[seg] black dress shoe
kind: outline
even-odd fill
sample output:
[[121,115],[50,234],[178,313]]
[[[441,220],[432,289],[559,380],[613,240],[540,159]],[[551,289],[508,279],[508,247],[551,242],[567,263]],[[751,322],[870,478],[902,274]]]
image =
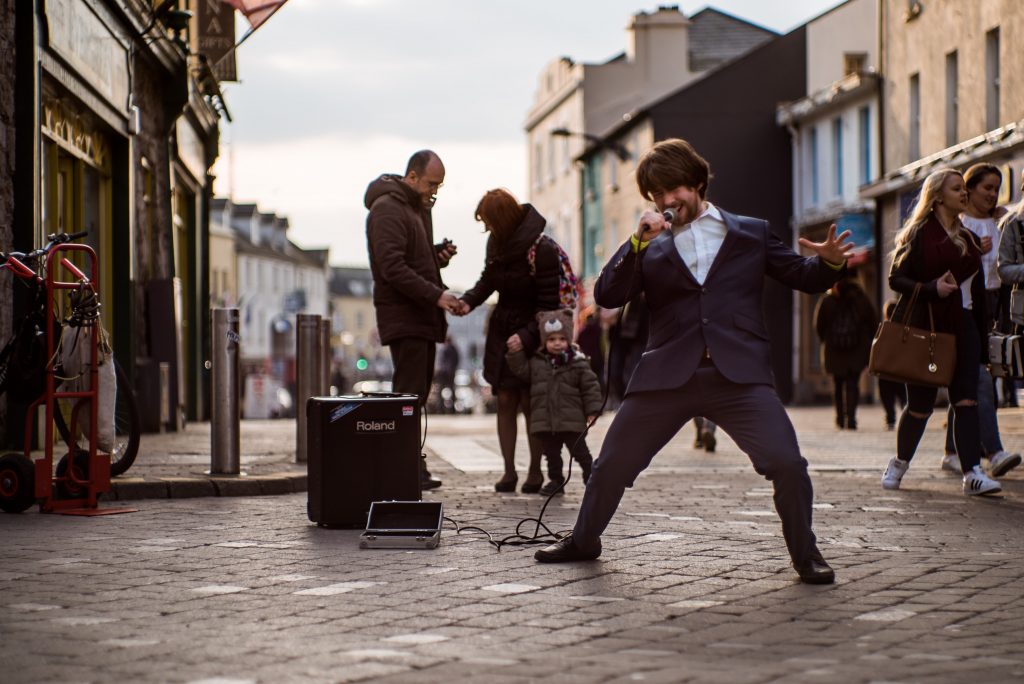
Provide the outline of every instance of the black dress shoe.
[[811,559],[800,566],[796,568],[801,581],[810,584],[832,584],[835,580],[835,575],[833,569],[822,559]]
[[555,543],[535,552],[535,559],[540,562],[551,563],[582,561],[596,560],[601,554],[600,542],[595,551],[585,551],[576,546],[571,535],[567,535]]
[[421,490],[428,490],[435,489],[442,486],[442,481],[433,477],[429,475],[423,475],[421,479]]

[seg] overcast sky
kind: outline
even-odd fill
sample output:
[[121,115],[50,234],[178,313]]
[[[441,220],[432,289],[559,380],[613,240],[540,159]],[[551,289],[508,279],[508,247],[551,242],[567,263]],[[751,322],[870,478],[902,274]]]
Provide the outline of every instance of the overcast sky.
[[[454,239],[461,252],[443,273],[449,286],[461,290],[473,285],[482,265],[485,237],[472,213],[482,193],[494,187],[507,187],[523,201],[527,200],[526,149],[522,122],[533,99],[538,74],[550,60],[565,55],[579,62],[602,62],[625,50],[625,26],[633,12],[654,10],[658,5],[615,0],[291,0],[237,51],[240,83],[223,85],[234,124],[224,124],[215,192],[290,218],[290,239],[305,248],[329,247],[333,265],[366,265],[364,192],[368,183],[383,172],[402,173],[410,153],[422,148],[435,149],[446,163],[447,176],[434,211],[435,236]],[[708,5],[783,34],[839,3],[835,0],[719,0],[713,3],[684,1],[677,4],[688,16]]]

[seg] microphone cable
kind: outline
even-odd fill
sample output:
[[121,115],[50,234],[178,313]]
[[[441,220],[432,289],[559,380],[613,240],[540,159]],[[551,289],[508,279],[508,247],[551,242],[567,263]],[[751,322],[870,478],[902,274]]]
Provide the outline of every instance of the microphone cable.
[[[462,526],[452,518],[445,516],[443,520],[454,525],[456,534],[460,535],[464,532],[477,532],[486,536],[486,541],[499,552],[505,546],[523,546],[547,544],[559,541],[573,530],[552,531],[543,521],[546,510],[554,497],[564,492],[565,485],[571,480],[573,459],[572,452],[587,435],[606,407],[610,389],[610,363],[613,353],[622,340],[610,340],[608,354],[604,361],[604,370],[605,384],[601,405],[596,416],[586,424],[585,428],[569,448],[567,475],[558,488],[548,495],[537,517],[528,517],[520,519],[515,528],[514,533],[498,539],[494,538],[490,532],[478,526]],[[640,269],[640,254],[638,249],[627,292],[632,290]],[[677,215],[676,210],[670,207],[663,211],[662,215],[669,224],[673,223]],[[533,534],[524,534],[521,529],[528,524],[534,524]],[[633,300],[629,300],[623,306],[624,310]]]

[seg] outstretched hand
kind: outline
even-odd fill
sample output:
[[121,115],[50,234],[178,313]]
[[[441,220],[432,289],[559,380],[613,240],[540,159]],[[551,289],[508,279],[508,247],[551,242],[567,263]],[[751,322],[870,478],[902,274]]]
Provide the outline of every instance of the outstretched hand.
[[836,236],[837,225],[833,224],[829,227],[825,242],[815,243],[803,237],[799,238],[798,243],[807,249],[816,253],[820,258],[833,264],[842,264],[852,256],[852,251],[855,245],[847,240],[852,233],[848,230]]

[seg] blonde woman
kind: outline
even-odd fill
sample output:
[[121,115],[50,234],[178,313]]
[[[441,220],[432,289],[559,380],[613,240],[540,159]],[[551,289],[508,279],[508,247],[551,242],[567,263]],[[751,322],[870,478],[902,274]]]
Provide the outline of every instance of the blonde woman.
[[[910,325],[927,328],[929,324],[928,304],[932,310],[936,330],[954,334],[957,342],[957,361],[953,379],[947,389],[954,412],[954,436],[957,453],[963,473],[963,492],[967,495],[993,494],[1002,490],[1000,485],[981,469],[981,444],[978,410],[978,364],[981,353],[982,325],[986,318],[984,281],[979,276],[981,265],[980,240],[961,223],[960,214],[966,210],[968,194],[962,174],[954,169],[939,169],[928,176],[906,222],[896,237],[889,283],[891,288],[902,296],[892,318],[903,321],[905,309],[916,286],[921,285],[919,304],[912,313]],[[897,457],[890,460],[882,477],[884,489],[898,489],[914,455],[934,406],[937,388],[907,385],[908,403],[900,418],[897,434]]]

